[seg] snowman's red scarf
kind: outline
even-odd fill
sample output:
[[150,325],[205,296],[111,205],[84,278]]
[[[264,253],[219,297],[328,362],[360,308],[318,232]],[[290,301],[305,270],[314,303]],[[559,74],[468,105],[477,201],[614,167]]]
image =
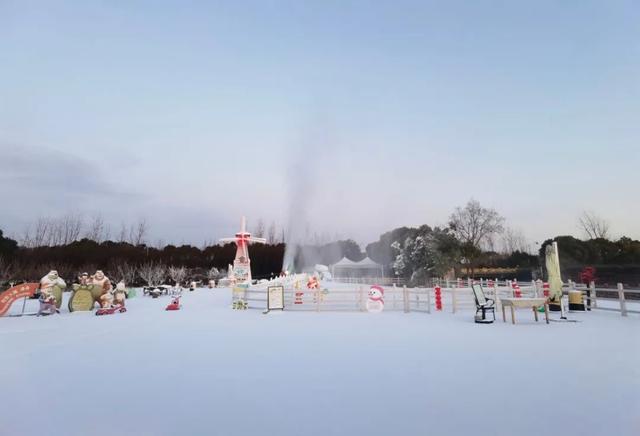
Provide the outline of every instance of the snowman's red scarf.
[[384,305],[384,302],[383,297],[377,297],[369,296],[369,300],[375,301],[379,301],[380,302]]

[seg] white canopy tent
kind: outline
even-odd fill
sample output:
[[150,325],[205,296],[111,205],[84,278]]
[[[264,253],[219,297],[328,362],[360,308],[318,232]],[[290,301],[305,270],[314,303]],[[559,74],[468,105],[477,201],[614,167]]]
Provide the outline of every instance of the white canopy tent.
[[384,276],[384,271],[383,266],[375,262],[368,257],[358,262],[354,262],[344,257],[331,267],[332,277],[363,277],[367,276],[369,277],[373,276],[382,277]]

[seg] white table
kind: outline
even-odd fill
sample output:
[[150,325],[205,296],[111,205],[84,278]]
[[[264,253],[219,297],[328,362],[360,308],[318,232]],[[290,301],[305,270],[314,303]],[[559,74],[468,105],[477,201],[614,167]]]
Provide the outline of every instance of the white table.
[[532,308],[537,323],[538,319],[538,308],[544,307],[546,323],[549,324],[549,319],[548,298],[501,298],[500,300],[502,307],[503,322],[506,322],[505,306],[509,306],[511,310],[512,324],[515,324],[515,308]]

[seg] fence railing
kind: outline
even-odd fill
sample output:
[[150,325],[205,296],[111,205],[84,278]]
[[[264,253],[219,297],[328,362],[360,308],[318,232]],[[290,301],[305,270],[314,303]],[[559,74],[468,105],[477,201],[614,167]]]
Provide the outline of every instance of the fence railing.
[[[286,310],[315,311],[366,311],[368,286],[357,286],[346,288],[328,289],[308,289],[302,285],[294,287],[285,287],[284,297]],[[621,312],[622,317],[632,313],[640,313],[640,310],[629,309],[627,302],[632,301],[640,304],[640,290],[626,289],[619,283],[616,289],[596,287],[593,283],[589,286],[581,285],[571,282],[563,284],[563,294],[567,295],[572,291],[581,291],[588,310],[595,309]],[[393,285],[384,287],[385,311],[395,311],[431,313],[435,300],[434,287],[410,287]],[[471,286],[465,286],[459,281],[449,281],[449,287],[440,286],[443,311],[454,313],[463,310],[475,310],[475,299]],[[267,303],[267,289],[263,287],[238,290],[233,292],[233,300],[241,299],[247,302],[249,308],[266,309]],[[494,281],[491,285],[483,288],[486,296],[494,300],[497,311],[502,307],[501,298],[514,297],[514,283],[509,281]],[[543,283],[539,281],[517,284],[521,297],[542,297],[544,293]],[[614,305],[599,304],[599,302],[618,302]]]
[[392,277],[356,277],[358,278],[350,277],[335,277],[331,280],[338,283],[353,284],[364,284],[371,285],[390,286],[394,285],[398,286],[402,286],[406,284],[406,280],[402,278]]
[[[623,284],[619,283],[616,288],[597,287],[593,281],[589,286],[571,281],[563,283],[563,295],[568,295],[570,291],[580,291],[586,303],[587,310],[596,309],[620,312],[622,316],[626,316],[630,313],[639,314],[640,310],[628,308],[627,302],[640,303],[640,289],[633,289],[625,288]],[[458,310],[475,306],[475,301],[470,285],[474,283],[481,283],[487,297],[494,299],[497,309],[501,307],[501,298],[514,296],[514,282],[507,280],[480,280],[474,281],[457,279],[459,280],[442,281],[446,286],[441,286],[443,295],[447,295],[448,304],[454,313]],[[518,286],[523,297],[540,297],[544,295],[543,282],[538,280],[524,284],[520,282]],[[597,303],[601,300],[615,305],[601,305]]]
[[[285,310],[304,311],[365,311],[369,288],[364,285],[351,288],[326,289],[286,288],[284,293]],[[430,313],[433,290],[425,288],[413,288],[390,286],[384,288],[385,311],[397,311]],[[233,301],[244,300],[250,309],[267,309],[267,289],[238,289],[233,291]]]

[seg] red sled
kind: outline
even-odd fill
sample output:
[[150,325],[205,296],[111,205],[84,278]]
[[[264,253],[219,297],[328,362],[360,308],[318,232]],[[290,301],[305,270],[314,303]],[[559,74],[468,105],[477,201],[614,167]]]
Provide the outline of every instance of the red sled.
[[126,307],[125,307],[121,305],[116,305],[116,306],[105,308],[98,309],[95,314],[98,316],[105,315],[109,315],[113,314],[117,312],[119,313],[123,313],[127,311]]
[[167,306],[165,310],[170,311],[176,310],[180,310],[181,307],[180,302],[180,296],[179,296],[175,298],[174,298],[171,303]]

